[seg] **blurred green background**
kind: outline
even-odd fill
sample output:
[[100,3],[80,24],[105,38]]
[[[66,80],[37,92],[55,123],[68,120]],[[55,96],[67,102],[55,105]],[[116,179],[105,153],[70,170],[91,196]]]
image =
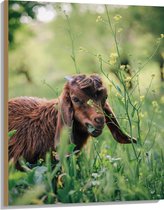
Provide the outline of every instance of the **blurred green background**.
[[[76,70],[71,56],[74,52],[78,71],[83,74],[97,73],[101,75],[100,66],[98,56],[100,55],[107,61],[111,59],[111,54],[116,53],[116,49],[114,39],[107,23],[107,18],[104,5],[67,4],[20,1],[9,1],[9,98],[18,96],[27,95],[50,98],[54,97],[56,92],[60,93],[65,82],[64,76],[75,74]],[[163,58],[164,54],[162,41],[160,39],[164,31],[164,23],[163,25],[164,15],[163,8],[157,7],[121,6],[114,6],[110,5],[108,8],[112,24],[117,35],[119,49],[121,53],[122,59],[127,58],[130,65],[132,74],[135,74],[142,65],[147,64],[138,73],[141,94],[144,94],[152,79],[152,75],[154,76],[151,87],[160,99],[162,95],[162,80],[160,72],[160,62]],[[119,81],[115,74],[115,67],[104,64],[103,69],[115,83],[119,85]],[[157,47],[159,41],[162,43]],[[53,89],[49,88],[50,85]],[[102,76],[105,82],[105,78]]]

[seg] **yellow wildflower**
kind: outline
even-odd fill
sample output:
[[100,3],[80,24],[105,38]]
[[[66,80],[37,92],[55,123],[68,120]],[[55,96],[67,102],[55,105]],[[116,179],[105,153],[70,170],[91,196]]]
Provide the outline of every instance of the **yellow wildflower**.
[[98,16],[96,20],[96,22],[101,22],[103,20],[101,16]]
[[143,118],[145,116],[144,113],[140,112],[139,115],[140,118]]
[[127,82],[131,81],[132,78],[128,76],[128,77],[125,78],[125,82]]
[[132,78],[128,76],[128,77],[125,78],[124,81],[127,88],[130,88],[131,84],[131,80]]
[[155,112],[159,112],[160,111],[159,108],[158,102],[154,100],[153,102],[152,100],[152,105]]
[[125,100],[123,96],[121,100],[123,102],[123,104]]
[[130,82],[126,82],[125,84],[128,89],[131,87],[131,83]]
[[39,160],[39,163],[45,162],[44,161],[41,157]]
[[122,16],[118,14],[114,16],[113,19],[118,22],[122,17]]
[[164,38],[164,34],[160,34],[161,38]]
[[116,92],[115,96],[116,94],[116,97],[121,97],[120,93]]
[[52,151],[52,156],[55,157],[57,153],[54,151]]
[[117,53],[111,53],[110,55],[109,64],[114,65],[117,61],[117,57],[118,57]]
[[143,95],[141,96],[140,97],[140,101],[142,102],[144,100],[145,96]]
[[57,179],[57,186],[61,188],[63,187],[63,182],[62,177],[66,175],[65,173],[61,174],[60,174]]
[[125,68],[125,65],[121,65],[120,68],[122,70],[126,69]]
[[122,32],[123,29],[121,28],[119,28],[117,32],[119,33]]
[[152,100],[152,104],[153,108],[157,108],[158,106],[158,102],[154,100],[153,102]]
[[93,101],[92,99],[89,99],[87,102],[88,105],[92,107],[93,107],[94,102]]
[[108,62],[112,65],[114,65],[116,62],[116,60],[111,60]]

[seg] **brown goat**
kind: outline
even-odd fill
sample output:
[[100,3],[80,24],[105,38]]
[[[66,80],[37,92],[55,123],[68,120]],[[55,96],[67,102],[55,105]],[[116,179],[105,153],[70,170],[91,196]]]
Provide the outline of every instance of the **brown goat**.
[[32,163],[36,162],[39,158],[43,158],[49,149],[55,150],[60,141],[60,132],[63,126],[67,126],[71,128],[71,140],[76,146],[75,150],[80,150],[87,141],[88,137],[91,136],[95,137],[99,136],[102,132],[105,122],[110,130],[114,138],[120,143],[124,144],[133,142],[136,143],[135,139],[124,133],[123,133],[115,116],[110,106],[106,101],[107,97],[107,90],[103,85],[101,79],[96,75],[87,76],[83,75],[79,75],[67,78],[68,82],[66,84],[62,93],[58,99],[49,100],[32,97],[20,97],[10,100],[8,108],[9,114],[9,131],[16,130],[15,135],[9,140],[9,159],[13,158],[16,163],[20,157],[24,157],[26,161]]

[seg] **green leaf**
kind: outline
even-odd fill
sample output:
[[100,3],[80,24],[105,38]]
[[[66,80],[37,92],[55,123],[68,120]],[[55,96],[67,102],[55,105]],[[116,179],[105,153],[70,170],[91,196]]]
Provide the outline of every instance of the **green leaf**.
[[8,133],[8,137],[10,138],[14,136],[17,130],[13,130],[9,132]]
[[76,145],[72,143],[73,144],[69,144],[68,147],[68,153],[73,153],[74,149],[75,149]]
[[43,166],[39,167],[38,165],[35,169],[34,178],[35,183],[37,184],[41,184],[42,183],[44,179],[44,175],[47,170],[47,167]]
[[122,93],[122,92],[121,88],[117,85],[116,84],[116,88],[121,95]]

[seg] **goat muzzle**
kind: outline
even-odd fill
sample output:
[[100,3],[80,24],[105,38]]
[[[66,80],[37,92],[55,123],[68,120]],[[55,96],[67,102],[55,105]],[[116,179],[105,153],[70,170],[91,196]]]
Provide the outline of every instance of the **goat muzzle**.
[[89,123],[85,123],[85,125],[89,134],[94,137],[98,137],[102,132],[104,125],[97,127],[96,127],[93,125]]

